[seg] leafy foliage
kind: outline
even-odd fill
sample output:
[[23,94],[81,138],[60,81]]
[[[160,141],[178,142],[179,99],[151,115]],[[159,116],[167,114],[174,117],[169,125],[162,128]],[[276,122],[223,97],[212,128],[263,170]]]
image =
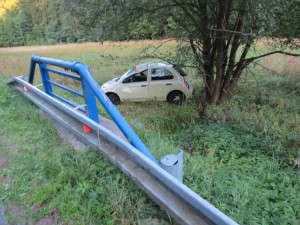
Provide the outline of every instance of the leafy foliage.
[[18,3],[18,7],[11,7],[7,9],[5,15],[0,18],[0,47],[4,47],[25,45],[44,44],[48,43],[53,44],[61,42],[66,42],[68,43],[73,42],[94,41],[98,41],[98,31],[93,29],[88,32],[85,32],[82,26],[76,22],[76,18],[71,16],[69,7],[67,7],[65,3],[57,0],[53,1],[52,0],[40,1],[20,0]]
[[[111,6],[110,1],[102,1],[101,3],[90,1],[84,2],[51,0],[41,1],[21,0],[15,4],[19,7],[8,7],[4,16],[0,18],[0,47],[41,44],[53,44],[62,42],[67,43],[76,42],[101,41],[109,39],[112,40],[137,40],[158,38],[164,36],[165,31],[164,27],[164,23],[161,18],[163,14],[155,14],[148,16],[139,16],[133,23],[127,24],[115,24],[110,21],[115,18],[123,19],[117,15],[118,9],[115,7],[113,11],[106,12],[106,7]],[[101,6],[101,12],[108,17],[101,19],[96,26],[90,26],[97,23],[92,17]],[[121,27],[126,27],[126,30]]]
[[[82,11],[87,12],[79,18],[86,27],[102,28],[104,37],[116,39],[118,37],[122,40],[126,37],[133,38],[132,34],[138,33],[142,36],[147,32],[156,33],[150,29],[160,24],[159,29],[164,36],[177,39],[178,43],[178,50],[173,58],[168,57],[163,59],[169,60],[176,64],[195,66],[198,70],[198,74],[203,77],[206,94],[206,103],[211,104],[221,104],[230,99],[244,69],[256,59],[272,54],[279,53],[292,54],[281,50],[287,47],[298,47],[299,29],[296,19],[300,3],[296,0],[291,1],[279,0],[261,0],[257,1],[249,0],[245,1],[241,0],[210,1],[204,0],[164,0],[146,1],[142,0],[122,1],[109,1],[89,0],[87,4],[79,0],[69,2],[75,4],[77,9],[74,13],[80,16]],[[263,38],[273,39],[268,43],[278,50],[271,49],[265,54],[258,53],[255,57],[249,57],[248,53],[251,47],[255,48],[256,40]],[[148,53],[146,56],[158,57]],[[143,29],[145,23],[148,27]],[[279,44],[280,48],[275,45]]]
[[8,10],[12,10],[13,8],[17,7],[17,3],[18,5],[19,0],[3,0],[2,2],[1,0],[0,9],[0,18],[2,18]]
[[[207,103],[216,105],[223,103],[232,97],[235,88],[245,69],[256,60],[271,54],[279,53],[297,56],[300,54],[286,52],[293,48],[299,47],[299,24],[296,19],[299,12],[299,1],[295,0],[290,1],[282,0],[246,0],[227,0],[223,1],[191,0],[157,0],[153,1],[137,0],[126,1],[108,0],[93,0],[83,1],[79,0],[53,1],[47,0],[38,2],[27,0],[20,0],[19,7],[8,10],[5,19],[0,19],[0,47],[33,44],[54,44],[64,42],[77,42],[115,40],[131,40],[169,38],[175,38],[178,42],[178,48],[174,56],[157,55],[147,52],[144,56],[163,59],[179,65],[196,67],[199,75],[203,77]],[[266,53],[257,52],[250,58],[248,53],[251,48],[255,49],[256,40],[267,37],[270,47]]]

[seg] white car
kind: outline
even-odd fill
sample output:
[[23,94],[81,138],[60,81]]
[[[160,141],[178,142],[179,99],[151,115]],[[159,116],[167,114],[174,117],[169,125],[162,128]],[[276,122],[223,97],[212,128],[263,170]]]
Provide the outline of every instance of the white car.
[[126,100],[136,101],[159,100],[165,100],[171,103],[180,104],[183,99],[187,99],[191,97],[193,93],[193,89],[189,83],[185,79],[186,74],[180,69],[172,65],[163,63],[145,63],[133,67],[133,68],[120,77],[107,82],[102,85],[102,90],[106,93],[109,98],[115,105],[120,104],[121,101]]

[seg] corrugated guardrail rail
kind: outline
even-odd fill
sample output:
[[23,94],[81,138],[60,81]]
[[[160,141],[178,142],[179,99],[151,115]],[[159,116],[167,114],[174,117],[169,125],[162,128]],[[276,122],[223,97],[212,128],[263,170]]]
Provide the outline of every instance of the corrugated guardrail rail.
[[[29,77],[25,78],[22,76],[15,77],[7,82],[38,106],[61,125],[68,129],[83,141],[91,145],[95,148],[105,157],[126,174],[151,198],[156,202],[181,224],[238,224],[227,216],[161,168],[159,164],[144,144],[139,138],[102,90],[93,77],[89,68],[83,63],[60,60],[37,56],[32,56]],[[99,123],[96,101],[96,97],[104,107],[126,137],[128,141],[116,135]],[[50,80],[49,72],[64,76],[76,80],[81,81],[83,89],[83,94]],[[52,89],[52,85],[61,88],[85,99],[85,106],[77,105],[55,94]],[[45,92],[33,85],[33,81],[36,64],[39,64]],[[72,71],[74,74],[64,71],[50,68],[46,65],[51,65]],[[93,130],[89,133],[83,132],[82,125],[86,125]]]

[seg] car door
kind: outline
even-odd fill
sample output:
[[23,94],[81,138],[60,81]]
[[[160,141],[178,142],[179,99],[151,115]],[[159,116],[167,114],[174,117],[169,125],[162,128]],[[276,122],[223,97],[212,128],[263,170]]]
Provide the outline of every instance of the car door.
[[173,90],[174,90],[174,84],[179,83],[177,82],[178,78],[171,71],[166,68],[152,68],[150,71],[149,92],[149,98],[151,99],[166,100],[167,94]]
[[147,100],[149,99],[148,88],[148,70],[143,70],[145,71],[138,72],[131,75],[123,80],[122,83],[119,88],[119,95],[121,99],[126,100]]

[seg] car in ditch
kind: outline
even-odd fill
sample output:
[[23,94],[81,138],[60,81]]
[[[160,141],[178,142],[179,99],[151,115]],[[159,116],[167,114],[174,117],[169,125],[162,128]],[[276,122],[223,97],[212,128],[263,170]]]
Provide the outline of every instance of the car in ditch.
[[121,103],[121,101],[127,100],[134,101],[139,101],[158,100],[167,101],[171,103],[178,104],[192,96],[194,90],[186,78],[186,74],[179,68],[171,64],[159,63],[143,63],[135,66],[120,77],[109,81],[105,83],[101,87],[113,104],[117,105]]

